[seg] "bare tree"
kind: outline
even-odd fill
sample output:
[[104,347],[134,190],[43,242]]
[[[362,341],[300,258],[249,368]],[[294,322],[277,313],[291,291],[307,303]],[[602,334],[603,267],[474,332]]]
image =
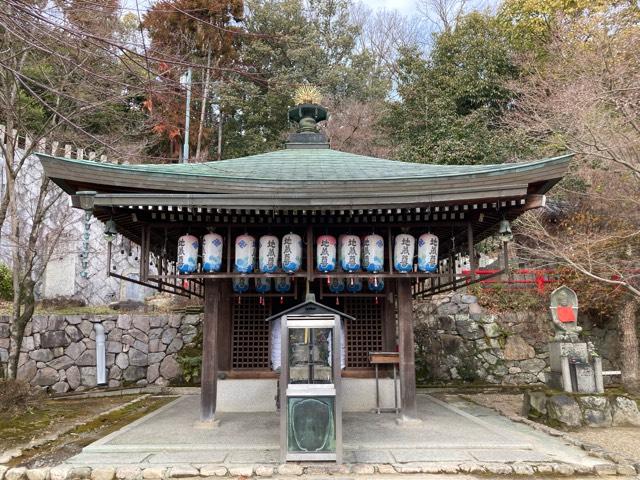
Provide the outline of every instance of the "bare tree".
[[467,5],[467,0],[418,0],[417,7],[419,12],[432,26],[435,31],[446,32],[453,30],[459,18],[465,13],[465,9]]
[[638,390],[640,386],[637,328],[637,313],[640,306],[640,273],[637,260],[640,256],[640,101],[640,32],[637,27],[638,18],[633,9],[617,8],[559,22],[546,53],[548,57],[542,66],[537,62],[523,62],[524,68],[532,73],[524,81],[514,85],[519,97],[510,120],[513,126],[527,133],[533,142],[552,138],[556,146],[564,146],[578,154],[576,163],[563,195],[565,205],[576,206],[569,210],[573,214],[559,226],[534,215],[526,217],[522,226],[528,241],[524,246],[525,253],[532,257],[567,266],[583,275],[585,279],[599,282],[603,289],[616,286],[624,292],[618,315],[623,381],[629,389]]

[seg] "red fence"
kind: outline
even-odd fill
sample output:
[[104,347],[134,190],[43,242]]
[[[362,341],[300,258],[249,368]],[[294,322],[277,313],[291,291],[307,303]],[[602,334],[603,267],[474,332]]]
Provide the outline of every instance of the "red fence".
[[[480,285],[486,285],[497,284],[506,286],[512,288],[536,288],[538,292],[543,293],[546,285],[559,282],[557,272],[553,270],[543,269],[518,269],[510,270],[507,278],[502,278],[496,275],[501,271],[498,269],[478,269],[475,274],[480,278]],[[471,278],[471,271],[467,269],[462,270],[462,275],[466,277],[468,282]],[[490,276],[493,275],[493,277],[482,280],[482,276]]]

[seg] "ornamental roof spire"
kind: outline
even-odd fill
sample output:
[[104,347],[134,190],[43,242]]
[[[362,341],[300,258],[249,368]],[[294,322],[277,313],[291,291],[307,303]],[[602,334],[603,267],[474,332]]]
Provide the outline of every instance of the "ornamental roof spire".
[[317,123],[328,119],[328,114],[327,109],[320,105],[322,95],[317,87],[309,85],[303,85],[297,89],[294,95],[295,106],[289,109],[288,114],[289,120],[298,124],[298,131],[289,135],[287,144],[287,148],[329,148],[329,144],[325,135],[317,130]]

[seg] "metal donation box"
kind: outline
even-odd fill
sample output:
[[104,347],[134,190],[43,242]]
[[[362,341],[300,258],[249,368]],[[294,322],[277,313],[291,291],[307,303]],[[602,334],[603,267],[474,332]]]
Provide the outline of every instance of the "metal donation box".
[[281,409],[281,461],[342,461],[342,427],[340,397],[341,345],[341,320],[339,315],[322,313],[316,314],[286,314],[281,317],[282,348],[281,353],[282,362],[280,387]]

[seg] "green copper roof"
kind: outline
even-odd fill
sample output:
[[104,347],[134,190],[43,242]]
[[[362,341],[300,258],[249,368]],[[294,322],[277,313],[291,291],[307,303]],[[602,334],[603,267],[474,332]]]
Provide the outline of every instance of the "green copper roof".
[[[459,165],[453,166],[402,162],[352,154],[330,149],[288,149],[233,159],[205,163],[132,165],[103,163],[99,164],[101,171],[124,172],[206,177],[221,179],[251,181],[303,182],[360,181],[414,179],[480,174],[498,174],[513,171],[521,171],[556,162],[563,163],[569,159],[570,155],[563,156],[531,162],[490,165]],[[82,164],[89,166],[97,166],[95,161],[64,159],[65,163]]]

